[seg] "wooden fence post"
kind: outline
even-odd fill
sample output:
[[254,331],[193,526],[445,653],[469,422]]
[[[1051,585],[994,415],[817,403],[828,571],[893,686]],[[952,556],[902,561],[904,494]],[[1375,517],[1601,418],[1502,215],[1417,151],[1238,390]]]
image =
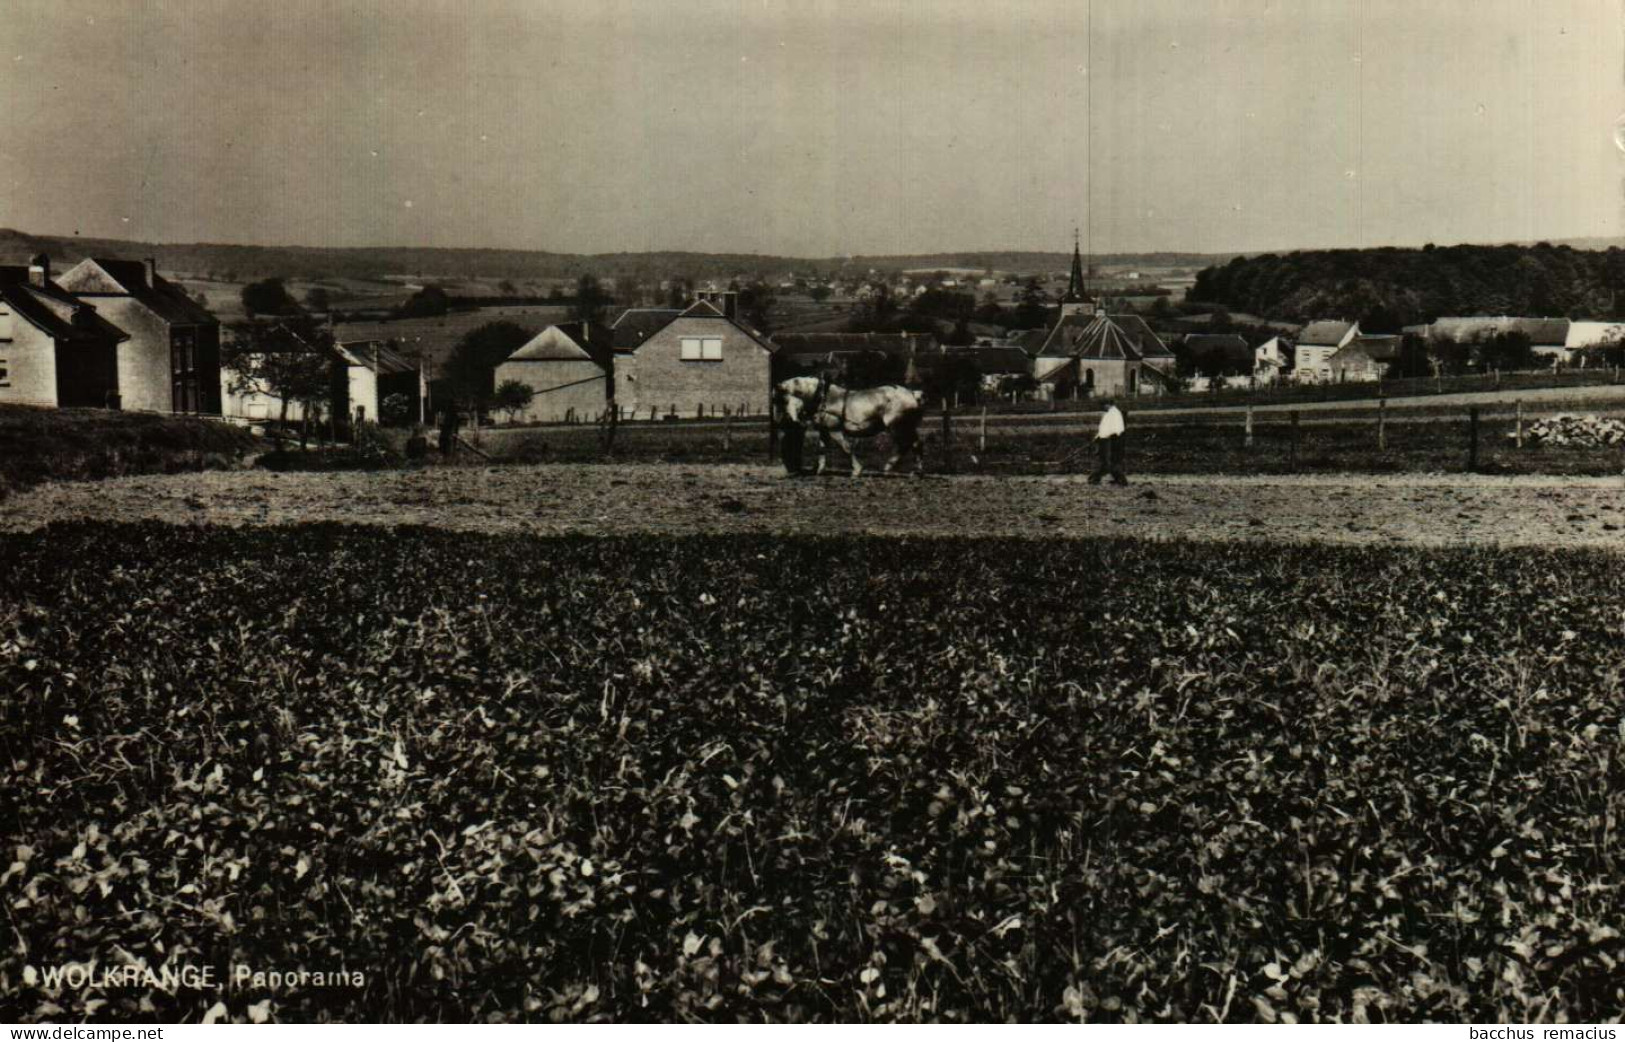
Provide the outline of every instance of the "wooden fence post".
[[1244,447],[1249,450],[1253,447],[1254,441],[1254,429],[1253,406],[1250,401],[1246,406],[1245,414]]
[[1517,448],[1522,449],[1524,441],[1523,408],[1521,399],[1515,401],[1515,444]]
[[723,446],[724,452],[731,452],[731,440],[732,418],[731,413],[724,412],[724,429]]
[[1291,430],[1290,441],[1289,468],[1294,471],[1297,469],[1297,462],[1300,434],[1300,414],[1298,410],[1290,410],[1290,426]]
[[1480,410],[1478,406],[1470,406],[1469,411],[1469,447],[1468,468],[1469,472],[1476,472],[1478,468],[1479,431],[1480,427]]
[[942,419],[942,440],[943,444],[942,453],[945,472],[952,473],[954,469],[952,447],[952,418],[946,397],[943,402]]
[[1385,453],[1387,449],[1386,432],[1386,396],[1379,398],[1379,404],[1377,430],[1377,441],[1379,452]]
[[779,450],[779,428],[776,410],[770,405],[767,415],[768,425],[768,454],[770,462],[778,458]]
[[985,453],[987,444],[987,421],[988,411],[986,405],[981,410],[979,438],[979,452]]

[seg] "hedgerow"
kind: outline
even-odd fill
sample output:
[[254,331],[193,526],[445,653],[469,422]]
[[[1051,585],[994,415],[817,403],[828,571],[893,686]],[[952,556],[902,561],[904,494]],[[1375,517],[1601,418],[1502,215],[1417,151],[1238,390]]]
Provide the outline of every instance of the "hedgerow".
[[[1619,880],[1625,572],[1606,554],[1301,548],[1183,543],[752,538],[535,539],[325,526],[253,531],[85,524],[0,539],[0,737],[7,795],[0,887],[14,941],[0,953],[0,1014],[15,1019],[854,1020],[1604,1021],[1625,1012]],[[207,989],[50,986],[48,968],[131,965],[363,972],[362,986]]]

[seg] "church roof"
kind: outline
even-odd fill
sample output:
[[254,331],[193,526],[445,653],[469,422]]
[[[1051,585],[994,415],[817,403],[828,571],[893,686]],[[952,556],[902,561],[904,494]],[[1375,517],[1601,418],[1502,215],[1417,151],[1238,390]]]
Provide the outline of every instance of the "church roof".
[[1144,358],[1134,337],[1110,316],[1074,314],[1063,317],[1052,330],[1040,353],[1042,357],[1062,357],[1107,360],[1138,361]]

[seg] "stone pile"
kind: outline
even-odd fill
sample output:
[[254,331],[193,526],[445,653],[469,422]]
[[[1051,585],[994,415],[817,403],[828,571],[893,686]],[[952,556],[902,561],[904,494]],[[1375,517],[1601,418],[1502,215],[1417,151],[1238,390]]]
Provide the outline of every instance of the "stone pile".
[[1525,437],[1530,443],[1582,447],[1597,447],[1613,445],[1625,445],[1625,422],[1592,415],[1563,414],[1535,421],[1526,429]]

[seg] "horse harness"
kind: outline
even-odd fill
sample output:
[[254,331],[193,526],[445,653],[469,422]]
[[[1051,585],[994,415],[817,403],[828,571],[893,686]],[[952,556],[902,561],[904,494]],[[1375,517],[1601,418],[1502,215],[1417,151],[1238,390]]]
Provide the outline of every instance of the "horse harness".
[[[829,389],[831,385],[826,374],[820,372],[817,390],[810,404],[810,418],[815,426],[817,417],[823,413]],[[846,434],[846,418],[848,405],[850,398],[850,390],[843,389],[842,405],[838,417],[838,432]]]

